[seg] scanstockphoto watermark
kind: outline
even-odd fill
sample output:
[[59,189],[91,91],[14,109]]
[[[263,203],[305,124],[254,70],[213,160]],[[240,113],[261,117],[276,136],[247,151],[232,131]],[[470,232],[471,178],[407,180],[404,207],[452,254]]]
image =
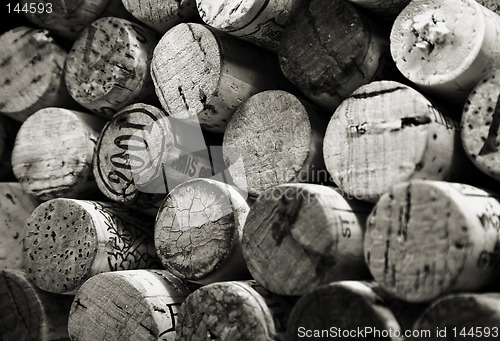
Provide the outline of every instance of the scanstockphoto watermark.
[[425,339],[426,338],[437,337],[441,336],[438,329],[434,332],[430,330],[408,330],[404,331],[397,329],[390,328],[388,329],[379,329],[375,327],[359,327],[351,329],[344,329],[333,326],[327,329],[309,329],[305,327],[299,327],[297,330],[297,334],[298,338],[303,338],[306,340],[312,338],[326,338],[347,340],[352,339],[362,339],[379,340],[403,338],[408,338],[412,337]]
[[[144,193],[167,194],[178,185],[192,179],[203,178],[215,180],[237,188],[239,192],[248,196],[248,180],[251,176],[253,182],[264,183],[313,183],[334,186],[334,181],[326,169],[322,168],[317,168],[313,165],[305,166],[298,170],[285,167],[268,170],[257,170],[247,174],[242,154],[237,146],[207,146],[198,120],[177,119],[169,116],[157,120],[150,124],[138,128],[134,134],[120,137],[120,146],[126,146],[127,152],[120,154],[120,165],[126,165],[130,169],[131,181],[139,191]],[[278,187],[274,190],[265,192],[270,198],[279,200],[284,197],[289,200],[298,199],[310,202],[315,199],[314,195],[303,192]],[[347,199],[363,200],[367,197],[363,191],[355,191],[348,193],[338,188],[339,193]]]

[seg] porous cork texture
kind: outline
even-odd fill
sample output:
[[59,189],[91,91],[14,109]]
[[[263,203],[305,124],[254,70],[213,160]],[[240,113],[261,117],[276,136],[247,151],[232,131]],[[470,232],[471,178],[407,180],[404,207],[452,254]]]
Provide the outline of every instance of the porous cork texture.
[[91,275],[92,266],[98,250],[98,238],[94,221],[89,213],[78,204],[68,199],[57,199],[42,204],[34,210],[26,225],[26,236],[24,242],[24,263],[30,280],[43,290],[61,293],[72,291]]

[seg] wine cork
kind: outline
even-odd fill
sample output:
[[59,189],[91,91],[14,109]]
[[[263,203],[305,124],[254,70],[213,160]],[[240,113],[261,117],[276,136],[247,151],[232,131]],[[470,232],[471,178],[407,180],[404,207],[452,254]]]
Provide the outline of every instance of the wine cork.
[[495,0],[476,0],[478,3],[492,11],[496,13],[496,14],[500,14],[500,4]]
[[100,130],[105,123],[99,118],[93,115],[77,111],[58,108],[46,108],[38,111],[27,119],[22,125],[17,135],[12,153],[12,165],[14,174],[23,187],[25,191],[41,200],[47,200],[60,197],[69,197],[74,198],[87,197],[98,190],[92,175],[92,161],[95,144]]
[[151,66],[151,72],[157,95],[164,109],[174,117],[184,119],[197,117],[201,126],[205,130],[219,133],[223,132],[232,114],[243,101],[253,95],[264,90],[284,88],[285,80],[280,72],[276,56],[226,33],[221,32],[204,25],[193,23],[182,23],[173,27],[163,36],[155,49]]
[[500,124],[500,71],[496,71],[486,77],[479,83],[475,87],[471,92],[464,107],[461,122],[461,137],[464,149],[467,155],[470,159],[480,170],[500,182],[500,158],[498,136],[498,131]]
[[34,209],[38,206],[39,202],[33,197],[24,192],[20,184],[15,182],[2,182],[0,185],[0,212],[0,269],[24,269],[22,246],[26,221],[30,216]]
[[164,270],[129,270],[98,274],[84,283],[77,293],[72,305],[68,323],[69,336],[73,340],[89,341],[100,340],[155,340],[172,341],[176,340],[175,329],[178,323],[178,317],[180,305],[191,292],[179,279]]
[[378,18],[394,21],[397,16],[408,4],[411,0],[354,0],[348,0],[348,1],[365,9]]
[[74,41],[78,36],[89,24],[103,15],[110,16],[117,16],[119,17],[126,16],[126,11],[123,7],[120,0],[62,0],[58,1],[46,0],[37,1],[34,6],[30,0],[21,0],[19,3],[22,9],[25,5],[29,10],[25,12],[26,18],[35,25],[49,30],[55,34],[63,38]]
[[224,135],[223,146],[224,158],[230,160],[234,159],[236,154],[241,158],[243,166],[235,168],[229,167],[229,171],[236,185],[247,190],[250,195],[256,195],[273,186],[290,182],[320,182],[327,179],[322,156],[322,143],[326,122],[315,108],[291,94],[280,90],[271,90],[262,92],[251,97],[238,108],[229,122]]
[[[167,114],[157,107],[142,103],[136,103],[126,107],[113,116],[106,124],[100,133],[96,146],[93,165],[93,173],[100,191],[108,198],[119,203],[136,205],[146,209],[156,207],[155,215],[160,202],[165,197],[167,193],[148,193],[141,191],[132,172],[132,167],[142,167],[146,169],[151,167],[150,163],[163,152],[170,141],[165,141],[164,134],[157,129],[149,131],[147,127],[158,121],[166,120]],[[152,150],[157,151],[154,156],[148,157]],[[146,157],[140,157],[139,153],[146,154]],[[158,124],[153,128],[164,127]],[[152,133],[146,137],[148,131]]]
[[150,218],[117,204],[61,198],[47,201],[36,208],[27,221],[24,245],[24,263],[30,279],[40,288],[50,292],[66,294],[74,293],[88,278],[99,273],[122,270],[154,268],[159,266],[153,243],[153,223]]
[[[469,340],[478,339],[494,339],[499,336],[500,314],[500,294],[496,293],[460,293],[458,294],[450,294],[438,299],[429,307],[421,315],[414,325],[413,330],[424,330],[441,331],[434,340],[452,340],[465,339]],[[411,339],[408,340],[416,340],[415,338]]]
[[418,0],[410,3],[398,16],[392,28],[390,37],[391,45],[391,54],[398,68],[404,76],[427,92],[434,94],[455,104],[462,105],[473,87],[493,69],[500,65],[500,48],[497,43],[500,32],[500,17],[473,0]]
[[198,289],[188,296],[180,308],[177,328],[177,339],[189,341],[212,339],[229,340],[285,340],[286,323],[291,307],[290,303],[278,295],[273,294],[253,281],[229,281],[209,284]]
[[37,29],[26,27],[18,27],[0,35],[0,45],[4,48],[0,49],[0,113],[8,116],[17,121],[22,122],[33,113],[45,107],[56,106],[73,108],[77,105],[71,98],[68,93],[63,80],[63,70],[67,55],[66,51],[55,42],[47,30]]
[[54,294],[45,292],[37,287],[28,279],[26,274],[22,271],[14,269],[5,269],[0,271],[0,311],[0,334],[3,340],[35,340],[46,341],[69,340],[67,329],[69,312],[73,297]]
[[201,22],[196,6],[195,0],[126,0],[122,0],[124,6],[132,15],[146,25],[159,33],[163,34],[176,25],[180,23],[189,22]]
[[277,52],[281,39],[282,39],[285,26],[290,18],[299,7],[306,3],[304,0],[269,1],[259,0],[223,0],[219,2],[215,2],[207,0],[196,0],[196,4],[202,20],[207,24],[213,27],[272,51]]
[[[345,340],[405,340],[405,334],[412,326],[407,323],[423,311],[423,306],[400,301],[391,300],[384,296],[376,284],[371,282],[357,281],[338,281],[323,285],[308,292],[297,301],[290,314],[287,330],[287,340],[301,340],[305,337],[309,339],[325,339],[329,338]],[[405,308],[393,311],[392,307],[398,305]]]
[[497,198],[486,192],[475,187],[461,184],[426,180],[416,180],[399,184],[381,197],[368,219],[364,242],[365,259],[375,280],[388,292],[402,299],[414,302],[423,302],[432,300],[441,295],[458,291],[474,291],[494,282],[498,276],[498,260],[496,248],[499,238],[500,221],[498,215],[500,204]]
[[154,88],[149,71],[153,50],[157,42],[156,34],[150,30],[124,19],[112,17],[104,17],[94,21],[82,31],[69,53],[65,67],[65,81],[70,95],[82,106],[108,119],[119,110],[132,103],[139,101],[155,103]]
[[6,182],[16,180],[12,171],[12,165],[11,160],[12,150],[14,146],[15,138],[20,126],[19,122],[15,121],[7,116],[0,115],[0,181]]
[[392,81],[379,81],[360,87],[339,106],[327,127],[323,148],[325,164],[334,181],[342,190],[358,199],[369,201],[375,201],[395,184],[413,179],[450,180],[464,178],[467,170],[467,158],[464,154],[461,145],[458,124],[452,120],[444,116],[421,94],[408,86]]
[[179,185],[171,191],[159,210],[155,224],[155,245],[158,256],[165,268],[182,279],[204,284],[220,281],[244,279],[249,277],[241,249],[241,238],[243,231],[243,227],[249,208],[244,197],[229,185],[209,179],[194,179]]
[[370,278],[364,259],[363,246],[364,225],[372,205],[345,199],[334,188],[312,184],[284,184],[272,188],[262,193],[252,206],[243,229],[243,254],[253,278],[266,288],[277,294],[297,296],[302,295],[318,286],[335,280],[358,279]]
[[286,26],[284,37],[278,51],[280,66],[285,76],[301,90],[308,98],[328,111],[332,111],[357,88],[374,80],[391,79],[397,75],[396,68],[390,58],[388,38],[362,13],[360,9],[348,1],[340,0],[313,0],[308,2],[307,7],[296,12]]

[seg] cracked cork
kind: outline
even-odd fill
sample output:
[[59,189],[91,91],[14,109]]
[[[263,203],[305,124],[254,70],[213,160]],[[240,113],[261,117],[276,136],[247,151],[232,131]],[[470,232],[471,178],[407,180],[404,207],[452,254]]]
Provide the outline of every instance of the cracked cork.
[[165,270],[129,270],[98,274],[83,284],[76,294],[69,314],[68,327],[69,336],[72,340],[89,341],[110,339],[117,340],[130,340],[173,341],[177,339],[175,330],[178,324],[180,305],[191,292],[180,280]]
[[189,295],[180,307],[179,316],[179,322],[176,329],[178,340],[235,340],[246,341],[283,340],[287,325],[286,324],[291,308],[291,304],[281,296],[273,294],[253,281],[240,282],[232,281],[208,284],[200,288]]
[[374,28],[378,26],[371,23],[359,7],[347,1],[337,0],[312,0],[292,17],[286,26],[284,37],[280,45],[278,52],[281,69],[286,77],[299,88],[310,99],[325,109],[332,111],[359,86],[375,80],[392,78],[397,76],[397,70],[389,54],[389,40]]
[[324,172],[324,164],[322,154],[322,143],[326,122],[320,115],[318,110],[306,102],[287,92],[280,90],[270,90],[254,95],[239,107],[229,122],[224,135],[223,145],[224,159],[229,160],[240,159],[243,167],[228,167],[229,171],[236,185],[247,190],[250,195],[256,196],[270,187],[289,182],[309,182],[320,183],[328,181],[321,176]]
[[364,242],[365,259],[374,278],[383,289],[396,297],[412,302],[427,302],[435,299],[439,296],[459,291],[476,291],[498,280],[499,259],[498,254],[498,243],[500,234],[499,201],[489,193],[469,185],[427,180],[416,180],[396,185],[391,191],[381,197],[368,219]]
[[102,272],[160,267],[153,244],[152,227],[152,219],[116,204],[68,199],[53,199],[38,206],[27,220],[23,252],[25,268],[31,281],[45,291],[64,294],[74,293],[90,277]]
[[364,224],[371,208],[369,204],[345,199],[334,188],[311,184],[287,184],[274,187],[262,193],[251,208],[243,230],[243,254],[253,278],[276,294],[300,296],[318,286],[333,281],[352,279],[368,279],[369,275],[363,256],[363,242]]
[[181,184],[171,191],[159,210],[155,225],[155,244],[159,258],[165,267],[180,278],[198,283],[207,284],[215,281],[245,279],[249,277],[241,249],[241,238],[243,226],[249,209],[244,197],[238,192],[227,184],[209,179],[196,179]]
[[106,17],[96,20],[82,31],[69,53],[65,67],[65,81],[70,95],[82,106],[108,119],[124,107],[139,100],[154,103],[154,88],[149,71],[153,50],[157,42],[156,33],[149,29],[121,18]]
[[67,54],[65,50],[55,42],[47,30],[18,27],[17,29],[8,31],[0,36],[0,43],[3,47],[0,51],[0,113],[8,116],[17,121],[22,122],[35,112],[45,107],[62,107],[75,108],[76,104],[68,93],[63,78],[63,70]]
[[198,119],[203,130],[222,133],[235,110],[247,99],[257,93],[265,90],[282,88],[287,83],[280,72],[275,55],[244,41],[204,25],[193,23],[182,23],[169,30],[161,39],[155,49],[151,66],[151,72],[157,95],[164,109],[174,117],[182,119]]
[[13,173],[25,191],[43,201],[59,197],[82,198],[97,192],[97,188],[92,173],[92,160],[97,137],[104,124],[103,120],[94,115],[77,111],[60,108],[46,108],[38,111],[29,117],[22,125],[17,134],[12,154],[12,163]]
[[341,104],[328,124],[323,149],[326,167],[337,185],[350,195],[361,200],[374,201],[398,182],[414,179],[454,180],[463,178],[468,170],[467,159],[462,149],[458,124],[440,113],[423,95],[408,86],[392,81],[378,81],[362,86]]

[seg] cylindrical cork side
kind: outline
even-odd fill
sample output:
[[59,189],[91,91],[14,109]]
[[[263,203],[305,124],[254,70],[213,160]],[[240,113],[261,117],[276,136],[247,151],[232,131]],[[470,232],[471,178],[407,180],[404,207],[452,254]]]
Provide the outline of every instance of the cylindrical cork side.
[[464,107],[461,122],[461,137],[465,152],[471,160],[481,171],[500,182],[500,158],[498,136],[498,132],[500,125],[500,71],[496,71],[486,77],[479,83],[475,87],[471,92]]
[[378,18],[384,19],[393,22],[397,16],[408,4],[411,0],[347,0],[359,6],[364,8]]
[[180,305],[191,292],[181,281],[164,270],[130,270],[99,274],[85,282],[75,296],[69,317],[68,326],[69,336],[74,340],[90,341],[111,339],[116,340],[155,340],[174,341],[176,336],[175,329],[177,322]]
[[12,154],[12,163],[14,175],[21,184],[26,192],[42,200],[47,200],[60,197],[81,198],[96,192],[97,188],[92,173],[92,160],[96,141],[100,130],[104,124],[100,118],[90,114],[59,108],[46,108],[38,111],[27,119],[22,125],[16,137],[15,143]]
[[413,302],[423,302],[432,300],[441,295],[452,292],[478,290],[494,281],[498,276],[497,264],[495,256],[499,237],[499,222],[498,213],[500,209],[500,202],[489,193],[468,185],[426,180],[417,180],[398,184],[390,191],[382,196],[368,218],[364,242],[365,259],[374,278],[384,290],[399,298]]
[[[316,331],[329,330],[328,337],[346,340],[358,339],[363,340],[403,340],[395,335],[402,335],[404,331],[398,321],[398,317],[392,312],[385,299],[372,290],[372,285],[368,283],[355,281],[340,281],[324,285],[312,290],[300,298],[294,306],[288,320],[287,335],[287,340],[302,340],[306,333],[310,335]],[[384,333],[384,337],[377,337],[374,332]],[[356,334],[360,329],[363,334]]]
[[424,179],[447,180],[459,179],[467,171],[466,159],[461,146],[458,124],[443,115],[421,94],[408,86],[392,81],[378,81],[360,87],[338,107],[328,125],[325,135],[323,150],[326,167],[337,185],[350,195],[363,200],[373,201],[397,183],[414,179]]
[[[472,339],[477,338],[484,339],[498,337],[500,320],[500,294],[496,293],[461,293],[457,294],[451,294],[438,299],[427,309],[426,309],[414,323],[413,330],[447,330],[449,334],[456,338],[468,336]],[[473,337],[469,334],[470,330],[479,332]],[[450,339],[444,337],[446,333],[440,332],[441,339]],[[415,338],[409,338],[409,340],[418,340]]]
[[0,311],[0,334],[4,340],[38,340],[42,341],[63,340],[68,339],[67,324],[72,298],[71,296],[62,296],[45,292],[41,290],[28,280],[26,273],[19,270],[9,269],[5,269],[0,271]]
[[257,281],[274,293],[285,295],[302,295],[318,286],[335,280],[358,279],[366,279],[370,276],[363,257],[363,237],[366,218],[371,208],[368,204],[347,200],[334,189],[329,187],[311,184],[286,184],[271,188],[261,194],[251,208],[243,230],[243,252],[250,272]]
[[17,121],[22,122],[32,114],[45,107],[56,106],[75,108],[76,104],[69,95],[63,80],[63,71],[67,53],[64,49],[55,42],[49,32],[45,30],[26,27],[18,27],[0,35],[0,43],[3,47],[0,51],[0,113],[8,116]]
[[249,209],[243,197],[235,190],[226,184],[207,179],[196,179],[181,184],[171,191],[159,210],[155,225],[155,244],[158,255],[164,266],[180,278],[205,284],[217,280],[227,280],[242,279],[248,277],[244,260],[241,251],[240,241],[244,222]]
[[291,307],[286,301],[252,282],[229,282],[215,283],[203,286],[188,296],[181,306],[179,314],[179,322],[176,328],[178,340],[200,340],[208,338],[213,339],[238,340],[244,341],[249,340],[281,340],[286,329],[286,321]]
[[96,227],[92,216],[82,207],[78,203],[68,199],[54,199],[42,204],[35,209],[26,223],[26,235],[24,241],[24,258],[25,268],[29,277],[37,286],[46,291],[62,293],[72,291],[91,276],[92,267],[99,248]]
[[149,29],[121,18],[105,17],[96,20],[84,29],[77,39],[68,55],[65,67],[65,81],[70,95],[82,106],[108,119],[115,113],[126,106],[139,100],[143,102],[154,102],[154,87],[149,73],[149,69],[154,48],[157,42],[156,34]]
[[411,2],[400,14],[395,21],[391,32],[391,53],[398,68],[404,76],[424,89],[454,103],[462,104],[470,91],[478,82],[500,64],[500,50],[497,43],[500,32],[500,17],[473,0],[450,1],[446,0],[419,0]]
[[123,4],[129,13],[146,25],[158,32],[163,34],[176,25],[183,22],[200,22],[201,20],[198,13],[195,0],[168,0],[164,1],[152,0],[122,0]]
[[25,231],[25,227],[26,221],[39,203],[35,198],[24,192],[20,184],[14,182],[0,183],[0,219],[0,269],[24,269],[23,258],[23,242]]
[[152,169],[155,173],[157,167],[152,163],[162,155],[171,142],[166,140],[169,136],[158,128],[167,128],[167,115],[161,110],[151,105],[137,103],[126,107],[112,117],[100,132],[93,161],[93,173],[100,191],[111,200],[126,204],[135,204],[141,206],[159,206],[158,202],[166,196],[167,192],[160,193],[141,191],[141,188],[146,188],[149,183],[142,181],[137,182],[143,178],[142,174],[147,173]]
[[237,110],[229,122],[224,135],[223,145],[224,159],[229,160],[240,158],[242,162],[242,167],[228,168],[236,185],[241,188],[245,188],[251,195],[256,195],[273,186],[290,182],[314,182],[314,176],[324,168],[322,153],[322,141],[324,133],[325,123],[318,118],[317,112],[293,95],[282,90],[269,90],[256,94],[243,103]]
[[202,20],[209,25],[217,29],[233,35],[274,52],[277,52],[280,43],[283,36],[284,29],[289,19],[294,13],[305,1],[301,0],[273,1],[255,0],[241,0],[237,1],[223,0],[218,3],[204,0],[197,0],[196,3]]

